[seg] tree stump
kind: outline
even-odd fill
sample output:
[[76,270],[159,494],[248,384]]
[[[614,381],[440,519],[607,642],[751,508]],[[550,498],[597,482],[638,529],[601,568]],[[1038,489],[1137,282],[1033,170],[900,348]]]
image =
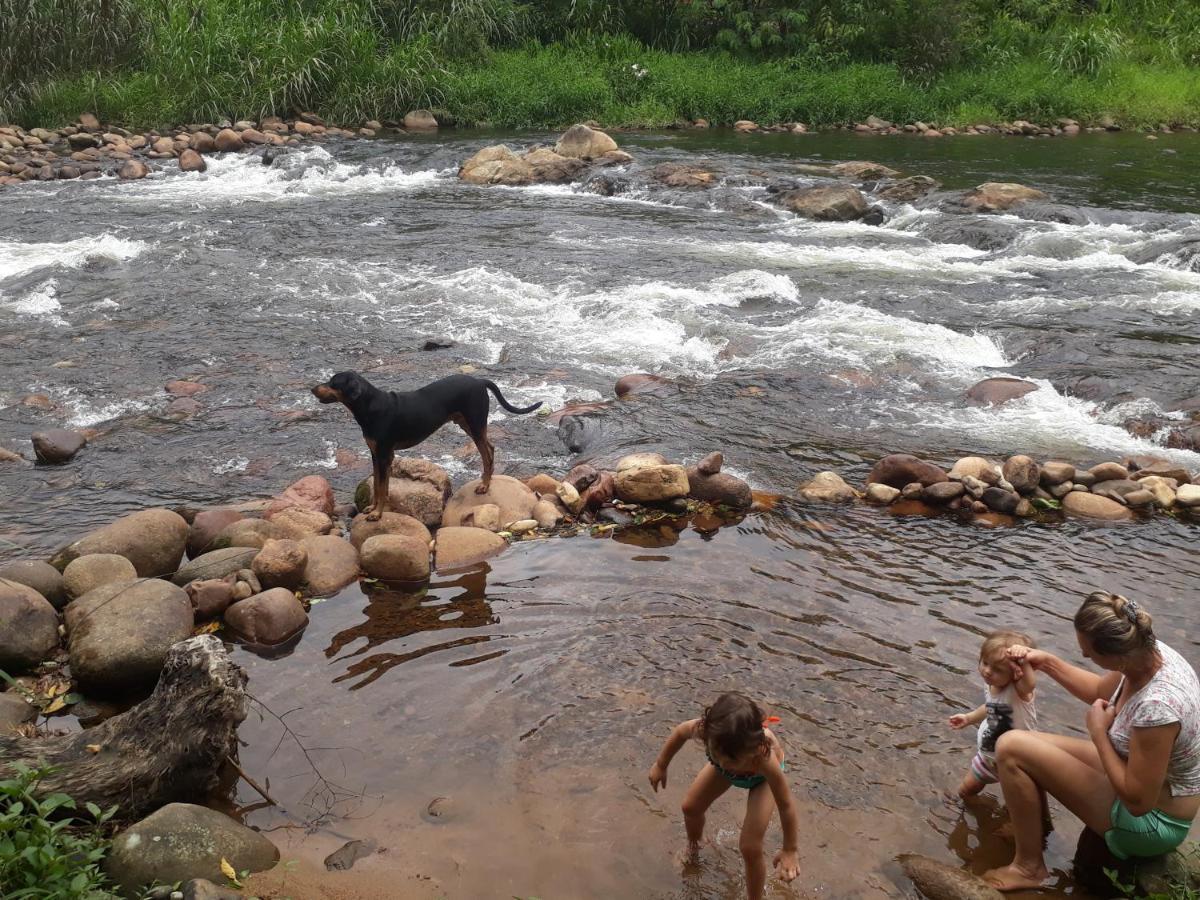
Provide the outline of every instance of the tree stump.
[[91,801],[104,808],[117,804],[119,819],[136,819],[170,802],[200,802],[216,786],[222,761],[236,753],[236,728],[247,716],[246,675],[230,658],[221,641],[209,634],[176,643],[169,651],[157,685],[150,697],[131,709],[81,733],[30,738],[0,736],[0,778],[11,777],[14,763],[53,770],[35,786],[37,794],[65,793],[80,806]]

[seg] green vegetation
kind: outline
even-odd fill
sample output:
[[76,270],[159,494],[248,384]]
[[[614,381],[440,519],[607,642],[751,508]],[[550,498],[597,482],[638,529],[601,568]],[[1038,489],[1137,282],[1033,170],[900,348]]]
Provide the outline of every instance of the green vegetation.
[[88,819],[67,817],[62,811],[75,809],[74,801],[61,793],[37,798],[33,790],[44,773],[17,765],[16,777],[0,782],[0,895],[9,900],[96,900],[113,896],[100,866],[109,844],[104,827],[117,809],[102,811],[94,804],[87,804]]
[[0,0],[0,118],[31,125],[57,125],[88,109],[107,121],[142,127],[313,111],[341,124],[400,117],[411,108],[430,107],[461,123],[555,127],[591,117],[609,125],[660,126],[699,117],[724,125],[740,119],[825,125],[859,121],[872,114],[902,123],[917,120],[958,125],[1023,118],[1043,121],[1064,116],[1090,121],[1107,114],[1127,126],[1200,123],[1200,5],[1166,0],[81,0]]

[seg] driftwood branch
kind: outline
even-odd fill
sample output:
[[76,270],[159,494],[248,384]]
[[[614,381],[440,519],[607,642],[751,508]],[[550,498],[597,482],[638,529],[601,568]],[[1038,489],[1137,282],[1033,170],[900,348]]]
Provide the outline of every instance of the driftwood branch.
[[199,802],[217,785],[219,768],[236,750],[236,730],[247,714],[246,677],[217,638],[207,635],[184,640],[171,648],[153,695],[128,711],[80,733],[29,738],[0,737],[0,778],[10,776],[14,763],[53,769],[37,786],[38,794],[65,793],[80,805],[91,801],[104,808],[116,804],[122,819],[137,818],[170,802]]

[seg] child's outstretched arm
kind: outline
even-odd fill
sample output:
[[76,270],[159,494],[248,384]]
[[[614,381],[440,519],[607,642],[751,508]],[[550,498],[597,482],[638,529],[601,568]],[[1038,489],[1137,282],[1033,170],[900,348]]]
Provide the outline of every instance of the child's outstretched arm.
[[980,705],[979,707],[967,714],[956,714],[949,717],[948,723],[951,728],[958,730],[971,725],[976,725],[982,722],[987,716],[987,712],[986,705]]
[[649,773],[649,782],[656,793],[661,785],[665,789],[667,782],[667,772],[670,762],[682,746],[690,739],[694,737],[701,720],[696,718],[684,722],[675,727],[663,746]]
[[784,839],[783,847],[774,857],[774,865],[783,881],[790,882],[799,876],[798,840],[799,822],[798,813],[786,778],[778,762],[771,756],[764,765],[763,772],[779,810]]

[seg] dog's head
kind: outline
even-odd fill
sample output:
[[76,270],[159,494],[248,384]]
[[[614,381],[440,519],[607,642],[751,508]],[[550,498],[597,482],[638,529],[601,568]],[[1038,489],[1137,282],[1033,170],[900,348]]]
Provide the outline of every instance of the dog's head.
[[352,371],[336,373],[326,383],[320,384],[312,388],[312,392],[321,403],[340,402],[349,406],[359,399],[369,384],[360,375]]

